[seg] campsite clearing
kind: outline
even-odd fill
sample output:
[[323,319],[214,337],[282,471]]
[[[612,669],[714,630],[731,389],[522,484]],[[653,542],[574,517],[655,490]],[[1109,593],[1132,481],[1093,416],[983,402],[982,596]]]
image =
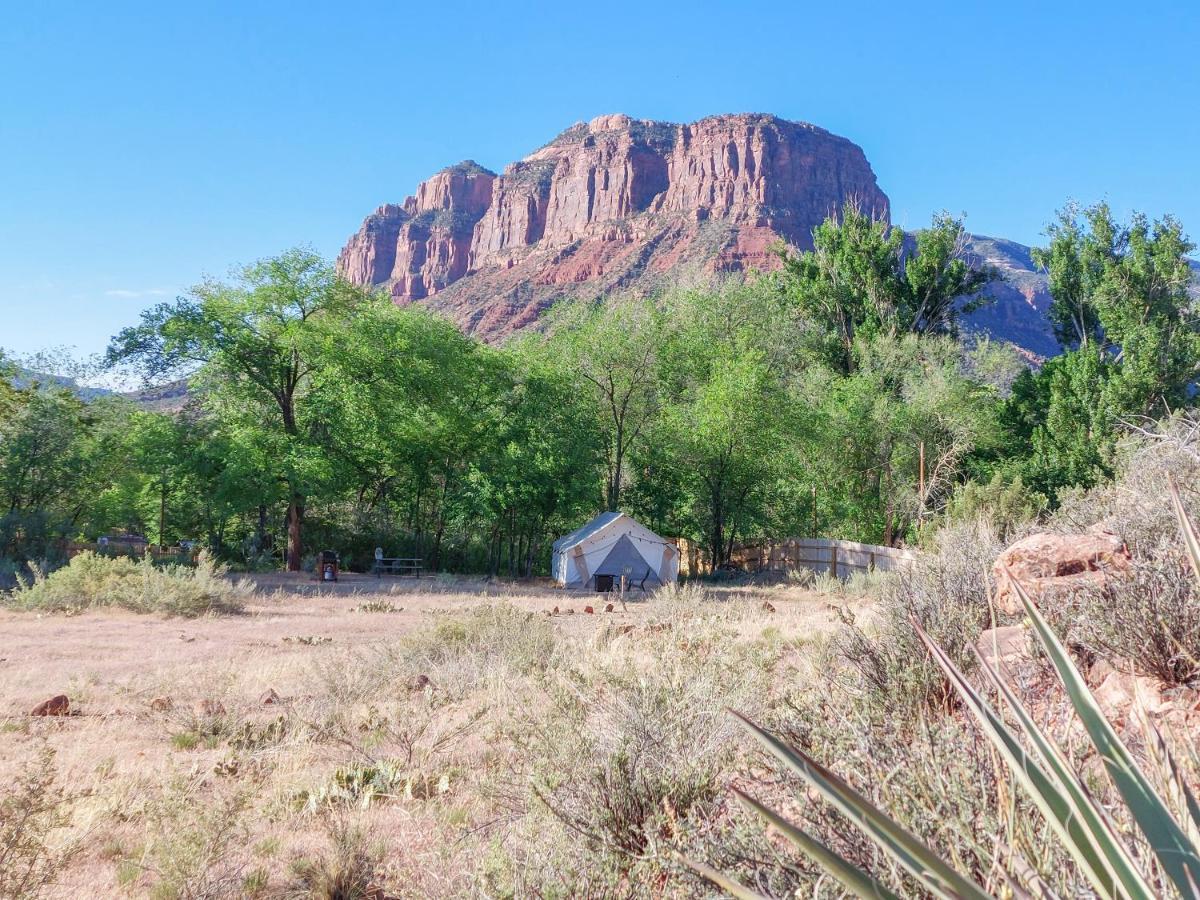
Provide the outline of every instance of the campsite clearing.
[[[547,582],[500,583],[466,579],[383,579],[350,575],[331,586],[281,574],[261,577],[244,614],[186,620],[105,610],[67,616],[0,611],[0,779],[9,784],[51,749],[53,779],[67,794],[71,826],[53,838],[57,848],[79,843],[47,897],[145,895],[166,882],[192,893],[227,882],[207,895],[247,895],[246,883],[292,890],[305,867],[325,865],[347,839],[357,841],[368,881],[396,897],[474,896],[494,865],[522,879],[532,833],[571,844],[528,791],[549,765],[585,777],[573,752],[556,693],[568,684],[585,692],[601,715],[626,670],[651,679],[706,679],[721,659],[696,649],[732,641],[721,653],[762,659],[768,681],[787,686],[810,664],[810,651],[838,622],[837,608],[868,615],[872,600],[852,593],[823,594],[786,584],[669,591],[621,606],[618,596],[551,589]],[[58,693],[69,696],[71,716],[30,718],[33,706]],[[720,709],[681,697],[687,715],[724,715]]]

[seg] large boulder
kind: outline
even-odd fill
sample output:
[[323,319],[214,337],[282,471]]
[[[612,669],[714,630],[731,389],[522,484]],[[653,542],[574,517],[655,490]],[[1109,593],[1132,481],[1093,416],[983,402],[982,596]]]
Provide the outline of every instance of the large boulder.
[[1036,533],[1016,542],[1001,553],[992,568],[997,587],[996,599],[998,607],[1009,614],[1020,612],[1021,606],[1011,582],[1015,577],[1033,600],[1044,601],[1066,596],[1082,589],[1102,586],[1112,575],[1126,571],[1130,565],[1130,555],[1124,541],[1117,535],[1101,529],[1077,534]]
[[1135,707],[1139,707],[1152,717],[1171,711],[1172,705],[1162,694],[1162,686],[1156,679],[1118,671],[1111,671],[1093,691],[1093,695],[1109,722],[1118,726],[1126,726]]

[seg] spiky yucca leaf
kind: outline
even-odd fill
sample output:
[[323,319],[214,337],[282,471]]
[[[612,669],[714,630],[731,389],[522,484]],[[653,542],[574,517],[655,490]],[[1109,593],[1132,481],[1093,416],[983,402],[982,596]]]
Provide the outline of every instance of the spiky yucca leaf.
[[1200,854],[1167,808],[1105,717],[1082,676],[1071,660],[1068,652],[1018,581],[1010,576],[1013,587],[1034,627],[1037,636],[1108,773],[1133,818],[1145,836],[1166,875],[1184,897],[1200,897]]
[[1200,581],[1200,538],[1183,505],[1180,493],[1174,475],[1168,477],[1168,482],[1172,504],[1188,554],[1192,569],[1198,581]]
[[898,896],[860,868],[849,862],[815,838],[740,790],[734,788],[734,793],[747,809],[763,818],[791,843],[804,852],[849,890],[862,900],[899,900]]
[[1188,814],[1188,818],[1183,823],[1191,841],[1195,845],[1200,839],[1200,808],[1162,734],[1145,713],[1145,709],[1137,708],[1136,720],[1144,735],[1147,753],[1154,767],[1176,800],[1181,800]]
[[995,900],[991,896],[944,861],[931,849],[838,776],[798,748],[791,747],[738,713],[730,711],[761,744],[790,770],[805,781],[863,831],[935,896],[944,900]]
[[1037,755],[1056,782],[1078,817],[1081,825],[1086,828],[1107,869],[1124,887],[1129,897],[1154,896],[1154,893],[1121,839],[1104,808],[1093,798],[1057,747],[1035,723],[1024,705],[995,669],[975,651],[982,671],[1013,713]]
[[[914,619],[911,624],[983,731],[1101,897],[1117,900],[1122,897],[1153,900],[1155,894],[1142,878],[1124,848],[1108,828],[1103,814],[1070,772],[1056,765],[1060,760],[1021,707],[1019,717],[1027,732],[1038,739],[1033,742],[1034,754],[1028,753],[1000,716],[966,678],[945,652]],[[995,683],[1001,685],[1000,678],[981,657],[979,662]],[[1020,704],[1010,693],[1006,698],[1010,704]]]

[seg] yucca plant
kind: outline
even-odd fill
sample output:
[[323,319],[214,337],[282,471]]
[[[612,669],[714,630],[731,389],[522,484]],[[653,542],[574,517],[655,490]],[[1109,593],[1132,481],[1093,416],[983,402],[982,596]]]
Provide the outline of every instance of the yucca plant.
[[[1148,900],[1161,896],[1154,884],[1172,885],[1181,897],[1200,899],[1200,851],[1192,836],[1200,833],[1200,809],[1157,730],[1147,722],[1151,758],[1165,770],[1165,780],[1182,799],[1187,818],[1182,826],[1107,720],[1065,647],[1016,579],[1013,586],[1036,635],[1123,803],[1129,820],[1136,824],[1157,861],[1160,876],[1151,876],[1122,839],[1107,812],[1088,791],[1055,743],[1037,725],[1022,702],[991,665],[979,656],[980,668],[1020,727],[1015,731],[914,620],[914,628],[953,688],[1018,782],[1049,824],[1097,896],[1109,900]],[[943,900],[992,900],[992,895],[948,864],[931,848],[818,761],[735,713],[744,726],[767,750],[861,830],[930,894]],[[895,892],[803,830],[741,791],[735,791],[740,803],[774,827],[778,833],[839,881],[851,894],[863,898],[896,898]],[[1194,575],[1200,580],[1200,536],[1186,514],[1176,484],[1170,482],[1171,499]],[[737,898],[762,897],[719,871],[689,859],[687,866]],[[1025,896],[1014,876],[1008,880],[1015,896]]]

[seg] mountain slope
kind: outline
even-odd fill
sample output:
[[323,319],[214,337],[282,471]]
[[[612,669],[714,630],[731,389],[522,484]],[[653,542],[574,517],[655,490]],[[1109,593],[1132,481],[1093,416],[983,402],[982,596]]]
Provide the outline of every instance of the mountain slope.
[[1051,300],[1047,276],[1038,270],[1031,257],[1031,248],[1012,241],[971,234],[967,248],[972,257],[997,269],[1003,280],[993,283],[987,290],[993,301],[966,317],[965,324],[968,330],[984,333],[996,338],[1009,341],[1037,356],[1044,358],[1062,352],[1047,316]]

